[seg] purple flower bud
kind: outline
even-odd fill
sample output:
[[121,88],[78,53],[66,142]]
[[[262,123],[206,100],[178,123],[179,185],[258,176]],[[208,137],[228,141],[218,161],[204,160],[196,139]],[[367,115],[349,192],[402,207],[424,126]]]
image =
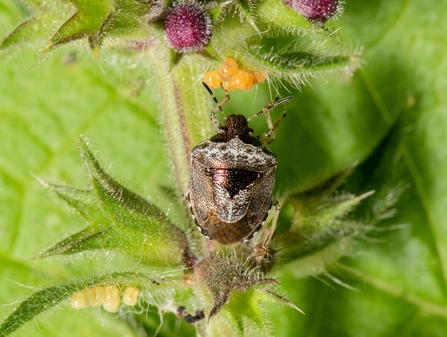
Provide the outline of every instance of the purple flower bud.
[[171,48],[179,52],[184,53],[197,52],[203,49],[209,41],[211,37],[211,32],[212,28],[210,15],[201,4],[193,1],[181,1],[179,2],[175,2],[167,11],[164,23],[166,41]]
[[284,3],[300,14],[307,18],[308,20],[323,24],[330,18],[336,14],[338,9],[338,0],[284,0]]

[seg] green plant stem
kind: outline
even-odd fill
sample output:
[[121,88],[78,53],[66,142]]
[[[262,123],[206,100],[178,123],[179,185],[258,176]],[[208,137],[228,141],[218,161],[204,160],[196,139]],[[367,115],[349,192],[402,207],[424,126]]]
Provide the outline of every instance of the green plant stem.
[[212,100],[206,90],[202,86],[202,71],[196,65],[204,64],[201,55],[189,55],[184,57],[184,62],[180,64],[171,66],[170,62],[171,58],[168,49],[162,50],[163,46],[158,48],[155,54],[151,54],[151,67],[155,76],[161,104],[162,116],[162,124],[165,130],[165,135],[179,194],[186,192],[188,188],[190,164],[190,154],[193,147],[213,134],[213,128],[209,118]]

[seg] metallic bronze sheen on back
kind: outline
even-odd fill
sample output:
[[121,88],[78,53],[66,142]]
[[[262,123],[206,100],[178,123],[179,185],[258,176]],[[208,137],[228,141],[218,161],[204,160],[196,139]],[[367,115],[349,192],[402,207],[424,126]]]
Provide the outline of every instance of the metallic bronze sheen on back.
[[[190,204],[190,209],[197,226],[204,236],[223,244],[232,244],[249,240],[262,226],[272,205],[272,196],[277,163],[275,155],[265,146],[273,140],[278,123],[285,117],[285,113],[273,125],[269,112],[276,106],[291,101],[292,96],[274,100],[247,120],[244,115],[234,114],[226,117],[222,109],[223,105],[230,99],[227,90],[224,100],[220,104],[208,87],[204,84],[218,106],[211,113],[211,119],[217,130],[217,134],[194,147],[191,153],[191,161],[189,191],[185,194]],[[269,131],[256,137],[252,137],[253,130],[249,128],[248,123],[251,119],[262,114],[265,115]],[[226,125],[221,125],[215,115],[217,111],[221,111]],[[279,211],[279,204],[275,203],[276,210]]]
[[199,144],[192,150],[191,159],[191,178],[189,188],[189,199],[191,208],[196,224],[204,235],[223,244],[231,244],[247,240],[260,226],[265,219],[271,206],[276,166],[276,159],[273,153],[255,138],[249,136],[250,129],[244,116],[240,115],[229,115],[226,127],[221,127],[223,132]]

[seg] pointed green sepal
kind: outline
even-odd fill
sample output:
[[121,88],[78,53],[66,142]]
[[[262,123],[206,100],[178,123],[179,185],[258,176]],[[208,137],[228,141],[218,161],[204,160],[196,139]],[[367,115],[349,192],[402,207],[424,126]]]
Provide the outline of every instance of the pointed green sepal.
[[[320,76],[326,73],[330,73],[337,70],[351,74],[359,65],[359,60],[355,52],[351,51],[341,44],[332,48],[328,48],[324,45],[316,46],[312,46],[297,40],[284,46],[279,46],[272,48],[271,46],[265,47],[256,46],[246,49],[245,62],[247,68],[264,72],[273,80],[280,82],[285,81],[297,87],[300,87],[308,82],[311,77]],[[328,34],[327,39],[331,38]]]
[[76,10],[75,12],[57,31],[46,46],[45,53],[56,47],[79,39],[87,38],[91,49],[94,50],[102,45],[104,38],[123,38],[135,39],[137,38],[144,39],[148,38],[146,26],[143,19],[145,15],[149,13],[150,8],[149,4],[141,1],[131,0],[103,0],[99,1],[77,0],[70,0]]
[[39,255],[39,257],[45,257],[51,255],[67,255],[89,250],[97,250],[118,249],[123,253],[150,265],[177,266],[185,265],[191,267],[195,262],[195,258],[189,248],[189,243],[185,233],[169,221],[162,211],[141,197],[122,186],[105,173],[83,140],[81,140],[81,146],[83,157],[89,173],[93,190],[88,191],[53,185],[49,185],[68,205],[76,209],[90,224],[87,228],[65,239]]
[[242,336],[247,335],[247,330],[251,331],[251,335],[274,336],[272,332],[272,324],[266,309],[266,304],[276,304],[280,306],[287,306],[303,313],[302,310],[283,297],[275,293],[265,285],[256,285],[244,290],[234,292],[228,302],[221,310],[216,318],[211,320],[209,330],[211,336],[219,336],[226,335],[221,331],[226,331],[231,336]]
[[28,1],[19,3],[21,11],[27,14],[27,17],[0,42],[0,51],[9,51],[22,45],[35,45],[41,48],[42,44],[42,41],[48,38],[48,36],[54,32],[54,23],[59,21],[63,18],[67,16],[67,10],[69,10],[69,6],[64,2],[58,1]]
[[60,27],[52,38],[50,43],[46,46],[48,51],[57,46],[76,40],[89,37],[93,37],[97,40],[104,26],[113,14],[115,10],[112,0],[89,1],[87,0],[70,0],[70,2],[75,8],[75,13]]
[[292,223],[288,230],[278,235],[273,240],[282,246],[282,256],[278,263],[286,263],[298,258],[312,254],[317,254],[322,250],[343,239],[353,237],[364,234],[371,230],[371,226],[354,221],[347,216],[349,212],[359,205],[361,201],[375,192],[371,191],[358,196],[350,194],[336,194],[336,189],[352,171],[353,165],[347,169],[331,177],[320,185],[311,190],[291,195],[285,201],[292,205],[294,214]]
[[350,194],[343,194],[336,196],[320,199],[318,203],[315,200],[306,202],[306,200],[300,200],[299,202],[293,203],[297,211],[297,215],[290,231],[301,230],[307,228],[312,228],[315,230],[322,228],[326,226],[330,226],[332,220],[341,219],[349,212],[355,208],[362,200],[374,193],[374,191],[371,191],[358,196]]
[[52,190],[61,199],[66,202],[68,206],[72,207],[74,209],[90,224],[107,224],[107,219],[106,215],[98,206],[97,200],[91,190],[86,190],[74,188],[67,186],[58,185],[54,184],[48,184],[43,182],[44,185]]

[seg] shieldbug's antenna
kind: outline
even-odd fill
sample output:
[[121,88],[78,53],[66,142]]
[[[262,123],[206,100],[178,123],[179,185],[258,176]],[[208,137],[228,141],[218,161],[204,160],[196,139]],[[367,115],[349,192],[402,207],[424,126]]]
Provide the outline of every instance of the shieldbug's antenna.
[[225,112],[224,114],[222,107],[231,99],[227,90],[225,90],[225,97],[223,101],[219,102],[211,90],[206,83],[202,82],[202,83],[208,92],[212,97],[214,101],[217,105],[217,107],[210,112],[210,116],[212,121],[216,128],[219,132],[221,131],[222,127],[217,119],[215,114],[219,109],[223,117],[224,123],[226,123],[227,117],[226,119]]
[[261,141],[269,138],[271,139],[265,142],[268,146],[274,140],[276,133],[276,131],[280,123],[285,117],[287,113],[285,111],[283,114],[273,125],[271,120],[270,111],[277,106],[285,103],[293,99],[293,96],[290,96],[280,99],[277,97],[272,101],[265,106],[265,107],[249,118],[248,117],[247,123],[251,121],[254,118],[262,114],[265,116],[269,130],[269,131],[258,136],[256,138]]

